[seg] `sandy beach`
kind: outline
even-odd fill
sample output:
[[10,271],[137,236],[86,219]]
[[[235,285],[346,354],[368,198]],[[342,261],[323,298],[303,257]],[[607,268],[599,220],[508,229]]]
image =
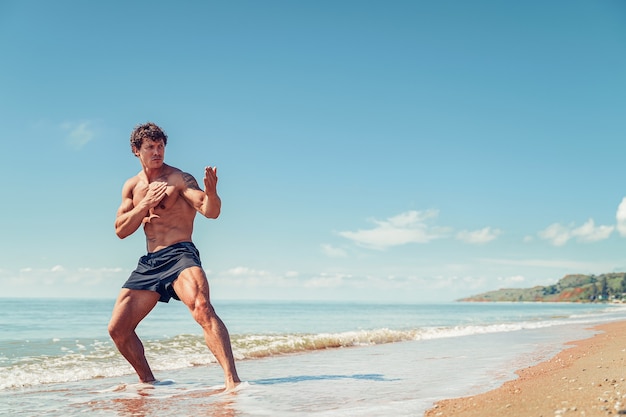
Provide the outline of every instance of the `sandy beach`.
[[517,371],[518,378],[503,384],[500,388],[478,395],[441,401],[425,413],[425,417],[452,416],[512,416],[521,417],[530,416],[537,417],[570,416],[605,416],[626,414],[626,364],[624,359],[626,355],[626,320],[594,327],[599,333],[591,338],[570,343],[572,347],[567,348],[548,361]]

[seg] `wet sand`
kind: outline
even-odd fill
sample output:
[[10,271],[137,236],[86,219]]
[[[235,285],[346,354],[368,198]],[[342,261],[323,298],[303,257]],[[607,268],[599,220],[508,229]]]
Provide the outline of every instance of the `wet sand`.
[[539,417],[572,416],[607,416],[626,415],[626,320],[594,327],[599,333],[588,339],[571,342],[568,347],[548,361],[517,371],[518,378],[507,382],[497,389],[478,395],[462,398],[443,400],[425,413],[425,417],[454,416],[480,417],[491,416]]

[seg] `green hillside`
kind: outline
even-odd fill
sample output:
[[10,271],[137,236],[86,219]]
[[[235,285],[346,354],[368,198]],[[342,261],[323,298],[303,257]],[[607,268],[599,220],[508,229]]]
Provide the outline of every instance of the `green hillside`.
[[626,298],[626,273],[621,272],[596,275],[585,275],[581,274],[567,275],[559,280],[555,285],[545,286],[537,286],[532,288],[522,289],[511,288],[495,290],[461,299],[457,301],[477,302],[597,302],[621,301]]

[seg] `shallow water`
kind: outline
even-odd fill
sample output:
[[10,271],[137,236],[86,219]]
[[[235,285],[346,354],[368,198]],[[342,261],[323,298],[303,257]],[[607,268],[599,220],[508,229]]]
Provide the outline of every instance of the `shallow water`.
[[[145,342],[147,354],[157,378],[173,382],[165,385],[147,386],[139,384],[130,367],[117,352],[105,332],[112,301],[12,300],[2,304],[0,349],[0,403],[6,404],[7,415],[47,415],[168,416],[172,415],[277,416],[309,415],[330,416],[419,416],[437,400],[485,391],[515,377],[514,371],[550,357],[563,348],[565,342],[591,336],[593,332],[587,329],[593,324],[622,318],[623,308],[619,306],[516,304],[451,304],[404,306],[372,305],[237,303],[218,305],[217,309],[231,332],[240,375],[246,382],[234,393],[217,393],[222,383],[222,371],[207,350],[195,325],[180,304],[160,305],[145,322],[139,332]],[[19,314],[28,305],[29,314]]]

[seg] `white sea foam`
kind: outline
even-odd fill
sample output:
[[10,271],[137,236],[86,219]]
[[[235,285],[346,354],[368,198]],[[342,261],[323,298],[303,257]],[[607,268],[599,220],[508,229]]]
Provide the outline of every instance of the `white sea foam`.
[[[234,354],[237,360],[248,360],[331,349],[360,347],[410,341],[423,341],[538,329],[572,323],[590,323],[621,318],[626,306],[609,306],[550,304],[471,304],[455,303],[439,305],[373,305],[369,306],[333,304],[234,304],[229,308],[221,307],[230,329]],[[121,356],[109,338],[103,335],[110,312],[110,302],[95,303],[41,301],[28,303],[32,317],[22,317],[22,323],[7,322],[5,328],[0,314],[0,390],[54,383],[60,383],[134,374],[133,370]],[[154,371],[183,369],[193,367],[216,366],[216,360],[209,352],[200,331],[181,303],[155,310],[139,328],[148,359]],[[22,308],[18,301],[12,301],[0,304],[0,309]],[[71,332],[65,324],[70,320],[84,324]],[[58,323],[48,316],[50,311],[56,311]],[[49,324],[34,331],[32,327],[43,322]]]
[[[581,316],[577,320],[567,319],[474,325],[462,325],[443,327],[427,327],[403,330],[396,330],[387,328],[330,333],[306,334],[257,334],[232,337],[233,352],[237,360],[249,360],[279,355],[292,354],[328,349],[357,347],[399,342],[429,340],[447,338],[459,338],[476,335],[510,332],[556,326],[568,323],[590,321],[589,317]],[[74,350],[62,345],[56,354],[22,357],[9,366],[0,367],[0,389],[32,386],[42,384],[77,381],[88,379],[119,376],[133,374],[132,369],[120,355],[110,341],[96,341],[88,345],[84,342],[74,341]],[[216,360],[208,350],[201,335],[187,335],[170,338],[144,341],[146,355],[155,371],[178,369],[215,364]]]

